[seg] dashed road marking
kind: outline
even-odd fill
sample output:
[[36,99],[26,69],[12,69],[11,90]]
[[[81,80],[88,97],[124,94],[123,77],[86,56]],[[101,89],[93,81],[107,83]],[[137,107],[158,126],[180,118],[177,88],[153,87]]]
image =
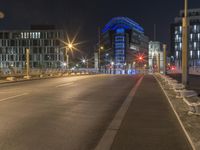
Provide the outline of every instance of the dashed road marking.
[[56,86],[56,88],[60,87],[67,86],[74,84],[74,82],[70,82],[70,83],[63,84]]
[[21,94],[9,97],[2,99],[0,99],[0,102],[12,99],[26,95],[28,95],[28,93],[25,93]]

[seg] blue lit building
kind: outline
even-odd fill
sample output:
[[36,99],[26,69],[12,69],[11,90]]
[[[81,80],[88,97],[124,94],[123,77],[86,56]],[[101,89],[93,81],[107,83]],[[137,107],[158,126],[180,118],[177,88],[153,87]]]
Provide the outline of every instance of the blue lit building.
[[[144,35],[144,30],[139,24],[132,20],[126,17],[115,17],[109,21],[101,31],[101,43],[100,43],[104,48],[101,53],[101,60],[103,60],[104,61],[100,63],[101,69],[107,70],[112,69],[116,74],[120,74],[127,73],[134,70],[139,64],[136,63],[136,58],[135,58],[137,53],[143,53],[146,57],[147,59],[148,51],[148,37]],[[147,60],[143,62],[142,66],[144,66],[144,63],[147,63]]]

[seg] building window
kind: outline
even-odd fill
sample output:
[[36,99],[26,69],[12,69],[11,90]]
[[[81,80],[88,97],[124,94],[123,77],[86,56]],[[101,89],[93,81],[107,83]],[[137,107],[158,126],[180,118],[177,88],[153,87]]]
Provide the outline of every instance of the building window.
[[193,27],[195,34],[197,31],[197,25],[193,25],[195,26]]
[[176,58],[179,58],[179,53],[180,52],[176,51]]
[[193,51],[190,51],[190,58],[194,57],[193,56]]
[[195,51],[197,47],[197,43],[195,42],[194,42],[194,49]]

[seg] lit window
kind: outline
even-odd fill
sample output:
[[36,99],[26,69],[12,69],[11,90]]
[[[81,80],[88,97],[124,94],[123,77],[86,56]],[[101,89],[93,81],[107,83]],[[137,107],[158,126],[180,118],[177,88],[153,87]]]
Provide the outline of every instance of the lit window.
[[24,37],[22,32],[21,35],[22,40]]
[[25,32],[24,34],[24,38],[26,39],[27,38],[27,34]]
[[29,38],[29,33],[27,31],[27,38]]
[[197,25],[194,25],[194,32],[198,31],[197,30]]
[[179,36],[177,34],[175,40],[178,41],[179,40]]
[[36,38],[34,31],[33,33],[33,38]]
[[198,53],[198,58],[200,58],[200,50],[198,50],[197,55]]
[[182,47],[182,43],[179,43],[179,48],[181,51]]
[[180,32],[182,32],[182,26],[179,27]]
[[193,51],[190,51],[190,57],[192,58],[193,55]]
[[33,38],[33,33],[31,31],[30,35],[30,38]]
[[190,34],[190,39],[192,42],[193,38],[193,34]]
[[177,50],[176,53],[176,58],[178,58],[179,54]]
[[195,51],[197,47],[197,43],[195,42],[194,42],[194,47]]

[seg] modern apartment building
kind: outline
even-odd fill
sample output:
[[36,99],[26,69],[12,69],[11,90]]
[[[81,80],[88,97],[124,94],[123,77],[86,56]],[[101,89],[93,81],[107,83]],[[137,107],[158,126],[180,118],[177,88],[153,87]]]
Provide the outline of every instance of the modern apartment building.
[[[195,67],[200,67],[200,9],[189,9],[188,15],[189,17],[189,25],[188,44],[189,42],[188,48],[189,62],[189,66],[192,67],[197,68]],[[185,11],[181,10],[178,17],[176,17],[174,22],[171,26],[171,51],[172,55],[174,55],[176,67],[181,70],[182,51],[182,17],[184,16],[184,12]]]

